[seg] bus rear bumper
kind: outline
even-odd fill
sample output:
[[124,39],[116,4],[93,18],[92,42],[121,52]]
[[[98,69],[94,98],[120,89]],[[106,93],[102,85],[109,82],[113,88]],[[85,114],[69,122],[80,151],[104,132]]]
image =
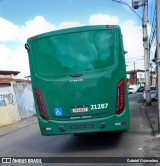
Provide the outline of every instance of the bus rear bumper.
[[101,118],[93,119],[80,120],[72,121],[57,121],[53,120],[45,121],[44,120],[40,118],[38,119],[39,123],[40,130],[42,135],[47,135],[45,136],[53,135],[72,134],[90,133],[103,132],[111,131],[126,130],[129,128],[129,121],[127,117],[123,115],[114,115],[110,116]]

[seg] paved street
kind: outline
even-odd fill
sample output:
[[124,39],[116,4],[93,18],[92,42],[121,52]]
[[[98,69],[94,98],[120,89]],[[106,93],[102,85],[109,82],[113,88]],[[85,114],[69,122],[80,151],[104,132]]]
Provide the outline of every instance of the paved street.
[[129,95],[130,105],[130,113],[131,125],[128,131],[121,134],[119,133],[105,133],[97,135],[83,136],[64,135],[60,136],[51,136],[47,137],[41,136],[38,125],[39,124],[35,123],[26,127],[16,131],[0,137],[0,156],[4,157],[58,157],[104,157],[144,157],[152,155],[150,154],[148,144],[153,137],[151,134],[151,129],[147,120],[145,112],[141,111],[140,108],[143,102],[142,97],[142,93],[137,94],[133,94]]

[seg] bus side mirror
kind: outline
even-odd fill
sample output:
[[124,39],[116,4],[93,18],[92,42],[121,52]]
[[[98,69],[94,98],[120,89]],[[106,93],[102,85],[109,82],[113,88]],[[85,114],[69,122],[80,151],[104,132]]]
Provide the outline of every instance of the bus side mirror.
[[124,50],[124,54],[128,53],[129,52]]

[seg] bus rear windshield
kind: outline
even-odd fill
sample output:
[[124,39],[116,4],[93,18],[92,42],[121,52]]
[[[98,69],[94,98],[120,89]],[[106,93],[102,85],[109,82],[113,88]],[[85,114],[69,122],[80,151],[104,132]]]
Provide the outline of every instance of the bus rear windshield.
[[95,30],[91,31],[77,32],[53,36],[36,40],[33,45],[34,60],[36,63],[36,69],[39,74],[48,75],[52,74],[53,75],[57,75],[69,73],[74,73],[90,71],[102,69],[110,66],[114,65],[114,43],[113,34],[112,30]]

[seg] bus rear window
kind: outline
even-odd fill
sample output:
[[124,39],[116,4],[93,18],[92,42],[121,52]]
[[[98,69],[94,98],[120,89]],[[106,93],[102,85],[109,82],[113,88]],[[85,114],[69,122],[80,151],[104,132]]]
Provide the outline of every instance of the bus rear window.
[[34,41],[33,46],[34,61],[36,66],[36,69],[39,74],[48,75],[53,74],[51,75],[56,75],[68,73],[74,73],[90,71],[101,69],[114,65],[114,41],[113,37],[112,30],[95,30],[93,31],[88,31],[72,33],[65,34],[52,36],[47,38],[42,38],[38,40]]

